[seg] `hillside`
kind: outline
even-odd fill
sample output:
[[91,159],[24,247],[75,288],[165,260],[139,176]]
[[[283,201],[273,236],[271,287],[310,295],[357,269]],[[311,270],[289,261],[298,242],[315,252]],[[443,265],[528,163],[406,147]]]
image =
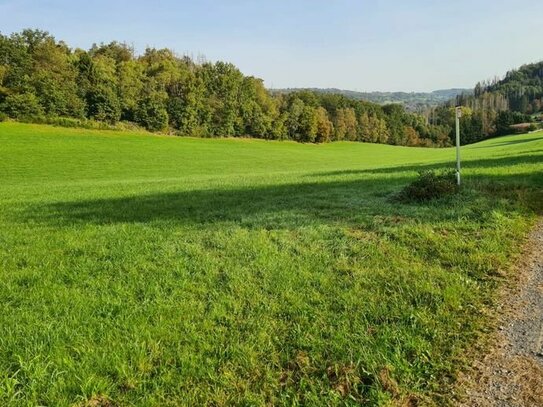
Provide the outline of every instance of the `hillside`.
[[503,78],[497,78],[493,80],[481,82],[477,84],[474,90],[474,94],[475,98],[481,98],[486,94],[496,94],[505,97],[509,110],[516,112],[527,114],[531,114],[543,112],[543,60],[541,62],[523,65],[520,68],[509,71]]
[[543,126],[543,62],[528,64],[507,73],[504,77],[478,83],[471,94],[462,94],[446,103],[428,110],[424,114],[429,123],[435,126],[442,126],[448,130],[448,135],[451,140],[454,136],[455,119],[454,106],[459,105],[463,107],[463,116],[460,123],[463,144],[467,144],[493,137],[517,132],[518,133],[534,131]]
[[517,255],[543,199],[543,133],[497,138],[462,148],[465,188],[458,196],[420,205],[400,204],[390,199],[421,170],[454,166],[454,149],[415,148],[351,142],[308,144],[247,139],[207,139],[158,136],[145,133],[83,130],[0,122],[0,327],[0,405],[23,405],[326,405],[330,406],[446,404],[451,397],[451,381],[468,359],[480,333],[488,329],[488,314],[484,311],[494,299],[496,286]]

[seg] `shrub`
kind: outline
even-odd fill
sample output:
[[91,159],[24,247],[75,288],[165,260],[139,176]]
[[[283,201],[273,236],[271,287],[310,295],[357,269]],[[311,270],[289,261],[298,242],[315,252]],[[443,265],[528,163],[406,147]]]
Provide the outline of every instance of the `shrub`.
[[457,184],[456,175],[455,171],[451,170],[445,171],[420,171],[417,179],[407,186],[398,194],[397,199],[403,202],[423,202],[451,195],[458,192],[459,188]]
[[15,94],[7,96],[4,101],[0,106],[0,110],[13,119],[43,115],[43,109],[40,105],[38,99],[34,94],[28,93],[24,93],[22,94]]
[[93,119],[111,124],[114,124],[121,119],[121,104],[114,90],[106,86],[98,86],[91,90],[87,95],[88,115]]
[[[68,117],[50,117],[42,115],[38,115],[34,116],[26,116],[17,120],[21,122],[40,124],[44,124],[62,127],[73,128],[81,128],[97,130],[118,130],[140,131],[144,130],[135,123],[127,122],[118,122],[114,124],[90,119],[80,119]],[[1,118],[2,114],[0,111],[0,122]]]
[[168,114],[166,109],[158,98],[153,98],[149,97],[140,102],[135,112],[135,119],[138,124],[150,131],[160,131],[165,130],[168,126]]

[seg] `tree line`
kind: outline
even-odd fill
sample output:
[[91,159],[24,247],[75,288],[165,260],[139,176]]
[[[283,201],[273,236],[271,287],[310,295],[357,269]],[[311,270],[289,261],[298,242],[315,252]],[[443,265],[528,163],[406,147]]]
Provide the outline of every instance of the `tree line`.
[[179,56],[169,49],[147,48],[142,55],[136,55],[132,47],[118,42],[96,45],[87,50],[73,49],[44,31],[27,29],[10,35],[0,35],[0,115],[22,120],[34,120],[41,118],[70,118],[76,120],[88,120],[114,125],[119,122],[131,122],[148,130],[200,137],[244,136],[281,140],[288,139],[303,142],[324,142],[336,140],[361,141],[402,145],[444,146],[450,144],[447,129],[440,125],[432,125],[422,116],[409,113],[399,104],[381,106],[374,103],[353,100],[341,95],[303,91],[286,94],[271,94],[260,79],[244,75],[232,63],[196,61],[186,56]]
[[476,142],[486,138],[508,134],[514,131],[511,126],[518,124],[527,124],[520,129],[529,130],[535,130],[543,119],[543,61],[538,63],[525,65],[506,74],[504,78],[495,78],[491,80],[480,82],[476,85],[472,94],[462,94],[447,103],[426,111],[425,116],[431,124],[444,126],[450,129],[449,138],[454,137],[454,105],[462,105],[463,115],[461,122],[462,140],[464,144]]
[[379,91],[363,92],[333,88],[282,88],[272,90],[273,94],[290,93],[302,90],[310,90],[318,93],[341,94],[351,99],[368,101],[382,105],[396,103],[405,106],[407,111],[415,113],[420,113],[454,99],[459,95],[464,94],[470,94],[474,91],[471,89],[464,89],[458,88],[437,90],[430,92],[385,92]]

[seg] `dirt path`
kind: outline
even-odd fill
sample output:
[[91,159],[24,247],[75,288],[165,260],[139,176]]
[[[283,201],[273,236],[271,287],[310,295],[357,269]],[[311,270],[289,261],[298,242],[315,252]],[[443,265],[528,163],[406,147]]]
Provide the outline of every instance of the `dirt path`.
[[467,397],[460,405],[483,407],[489,406],[510,407],[543,407],[543,221],[539,223],[532,233],[523,258],[518,268],[518,281],[515,287],[506,288],[504,295],[505,300],[500,311],[500,325],[497,340],[494,346],[489,352],[475,367],[470,377],[465,378],[472,385],[468,386]]

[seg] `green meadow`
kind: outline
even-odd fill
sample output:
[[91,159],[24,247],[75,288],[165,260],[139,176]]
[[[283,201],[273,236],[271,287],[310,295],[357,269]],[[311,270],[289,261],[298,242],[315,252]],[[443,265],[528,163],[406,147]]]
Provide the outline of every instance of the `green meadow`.
[[73,129],[0,122],[0,406],[150,406],[303,405],[312,406],[448,404],[456,374],[469,362],[470,350],[490,325],[487,309],[492,306],[498,286],[508,282],[508,268],[519,255],[523,240],[543,206],[543,132],[498,138],[462,147],[464,186],[460,194],[425,204],[400,204],[391,198],[423,170],[454,167],[454,148],[432,149],[343,142],[318,145],[244,139],[193,139],[124,132]]

